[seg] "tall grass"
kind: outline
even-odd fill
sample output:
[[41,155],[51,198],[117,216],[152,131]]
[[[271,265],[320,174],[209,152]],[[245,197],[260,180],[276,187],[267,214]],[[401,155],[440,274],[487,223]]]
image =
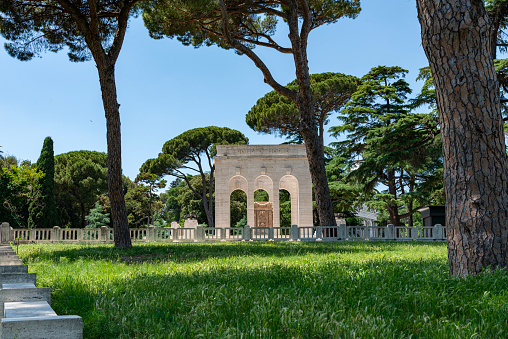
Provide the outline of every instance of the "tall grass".
[[405,338],[503,338],[508,336],[508,272],[498,271],[464,279],[450,277],[448,273],[445,243],[412,243],[339,242],[329,243],[274,242],[236,242],[232,243],[171,244],[155,243],[134,245],[133,249],[117,250],[109,245],[34,244],[19,246],[19,254],[31,272],[37,272],[37,285],[52,287],[52,306],[58,314],[76,314],[84,317],[84,338]]

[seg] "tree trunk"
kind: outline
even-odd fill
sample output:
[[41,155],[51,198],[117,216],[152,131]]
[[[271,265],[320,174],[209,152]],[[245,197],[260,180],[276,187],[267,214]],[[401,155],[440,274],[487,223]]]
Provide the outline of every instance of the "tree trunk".
[[107,65],[103,67],[98,67],[103,103],[107,124],[108,167],[108,189],[111,208],[111,218],[114,230],[115,247],[121,248],[128,247],[132,247],[128,225],[127,215],[122,185],[121,148],[121,137],[119,107],[117,100],[114,65]]
[[417,0],[418,14],[422,29],[423,46],[430,64],[435,84],[443,148],[444,168],[444,185],[446,200],[446,215],[449,267],[451,275],[464,276],[478,273],[487,268],[507,267],[508,257],[508,207],[507,176],[508,164],[506,158],[503,128],[499,102],[499,85],[494,71],[490,20],[485,11],[483,1],[475,0]]
[[[389,223],[396,226],[400,226],[400,217],[398,211],[398,205],[391,202],[389,202],[387,208],[387,209],[389,213]],[[388,192],[393,196],[393,200],[397,198],[397,193],[395,179],[395,170],[390,168],[387,172],[388,183],[387,184],[388,188]]]
[[[300,128],[300,132],[305,143],[307,156],[314,189],[314,193],[320,225],[325,226],[336,226],[336,225],[326,173],[324,159],[324,146],[318,133],[316,123],[314,119],[312,99],[302,100],[299,95]],[[310,82],[309,84],[309,93],[310,91]]]
[[84,228],[85,228],[86,224],[86,218],[85,220],[86,215],[86,211],[85,204],[83,203],[81,203],[81,220],[82,224],[81,227]]

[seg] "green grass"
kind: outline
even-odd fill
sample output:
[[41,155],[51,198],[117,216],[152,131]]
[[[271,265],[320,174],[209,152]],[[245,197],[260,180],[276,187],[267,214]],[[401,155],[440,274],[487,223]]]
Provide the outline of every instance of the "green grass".
[[137,244],[130,250],[116,250],[110,245],[34,244],[19,246],[19,254],[31,272],[37,272],[37,285],[52,287],[52,305],[57,314],[78,314],[84,319],[84,338],[410,338],[504,338],[508,336],[508,272],[498,271],[464,279],[450,277],[447,268],[446,246],[442,243],[413,243],[340,242],[330,243],[271,242],[235,242],[237,243],[167,244],[157,243]]

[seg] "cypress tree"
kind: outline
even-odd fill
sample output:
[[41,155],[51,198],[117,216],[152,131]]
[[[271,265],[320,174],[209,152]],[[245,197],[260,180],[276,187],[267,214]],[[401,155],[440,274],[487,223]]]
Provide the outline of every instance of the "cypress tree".
[[29,213],[28,226],[31,228],[51,228],[57,224],[57,215],[54,190],[54,173],[55,171],[54,160],[53,141],[50,136],[45,138],[41,153],[35,167],[45,174],[40,183],[40,191],[35,193],[29,208]]

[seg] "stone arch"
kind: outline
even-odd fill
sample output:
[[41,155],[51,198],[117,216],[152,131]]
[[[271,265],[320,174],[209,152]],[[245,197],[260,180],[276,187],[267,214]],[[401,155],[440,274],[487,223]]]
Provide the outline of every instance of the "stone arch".
[[[222,222],[228,226],[220,226],[223,227],[230,227],[231,219],[231,193],[237,190],[240,190],[246,193],[248,197],[248,182],[246,178],[240,175],[234,175],[229,181],[228,185],[227,196],[223,198],[222,205],[222,209],[225,209],[225,213],[224,213]],[[216,199],[216,210],[217,208],[217,197]],[[217,195],[217,189],[216,191],[216,197]]]
[[273,185],[273,181],[269,176],[265,175],[260,175],[255,179],[253,183],[252,198],[254,198],[254,192],[258,190],[265,190],[268,194],[270,203],[271,201],[272,203],[274,198]]
[[233,191],[237,190],[241,190],[248,194],[248,182],[246,178],[240,175],[234,175],[229,181],[229,186],[228,184],[229,189],[228,194],[230,195]]
[[[279,188],[287,189],[292,198],[292,222],[300,226],[312,226],[312,185],[306,152],[305,145],[217,145],[217,154],[214,158],[215,170],[215,205],[216,227],[229,227],[230,221],[230,194],[235,190],[239,189],[247,193],[247,224],[254,227],[254,192],[260,188],[268,192],[269,200],[273,205],[273,211],[279,211]],[[273,227],[280,226],[280,213],[273,213]]]

